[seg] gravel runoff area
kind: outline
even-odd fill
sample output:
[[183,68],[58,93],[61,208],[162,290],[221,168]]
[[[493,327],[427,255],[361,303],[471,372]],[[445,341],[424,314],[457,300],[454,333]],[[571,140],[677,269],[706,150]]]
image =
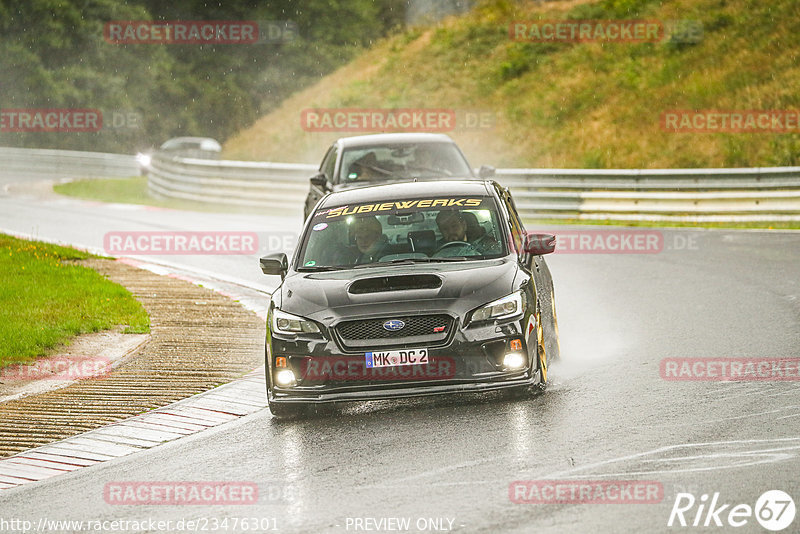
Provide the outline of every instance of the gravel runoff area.
[[0,458],[89,431],[178,401],[243,376],[263,363],[265,325],[257,315],[233,300],[216,292],[176,278],[163,276],[113,260],[86,260],[81,262],[125,287],[144,305],[151,318],[151,338],[143,348],[115,368],[105,377],[82,380],[61,389],[10,401],[0,404]]

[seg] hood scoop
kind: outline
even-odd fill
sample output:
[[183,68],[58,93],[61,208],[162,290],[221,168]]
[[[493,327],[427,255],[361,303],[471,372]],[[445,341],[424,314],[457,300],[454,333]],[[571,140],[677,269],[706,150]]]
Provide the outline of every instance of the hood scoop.
[[429,274],[420,274],[418,275],[384,276],[357,280],[349,286],[348,291],[351,294],[362,294],[382,292],[411,290],[426,289],[439,289],[442,285],[442,280],[438,276]]

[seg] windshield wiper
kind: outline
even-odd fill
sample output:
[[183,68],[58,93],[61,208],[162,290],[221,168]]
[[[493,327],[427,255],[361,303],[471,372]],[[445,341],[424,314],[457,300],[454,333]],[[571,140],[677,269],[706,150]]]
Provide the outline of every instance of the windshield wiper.
[[316,272],[331,271],[342,270],[343,267],[327,266],[305,266],[303,267],[298,267],[296,270],[299,272]]

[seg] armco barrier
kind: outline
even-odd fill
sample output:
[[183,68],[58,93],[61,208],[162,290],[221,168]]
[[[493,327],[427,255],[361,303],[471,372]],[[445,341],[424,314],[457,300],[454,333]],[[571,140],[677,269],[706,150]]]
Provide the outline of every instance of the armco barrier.
[[[520,212],[526,219],[545,218],[700,221],[767,221],[800,220],[800,167],[778,167],[774,168],[618,170],[568,169],[498,169],[495,179],[511,189]],[[158,156],[153,161],[149,184],[150,191],[156,195],[210,202],[271,208],[302,205],[309,186],[308,178],[317,170],[315,165],[301,164],[203,160]]]
[[289,207],[302,208],[309,186],[309,178],[316,170],[316,165],[256,162],[208,160],[174,157],[157,154],[152,157],[148,180],[148,191],[156,196],[232,205],[270,208],[277,209]]
[[131,155],[46,149],[35,149],[0,147],[0,174],[6,176],[62,178],[99,177],[127,177],[139,175],[139,169],[135,156]]
[[499,169],[495,178],[513,191],[519,211],[525,216],[535,218],[615,219],[619,220],[723,222],[800,220],[800,167],[767,168],[616,170],[596,169]]
[[[652,221],[800,221],[800,167],[766,168],[622,170],[592,169],[498,169],[495,178],[513,192],[519,210],[526,219],[542,218],[603,219]],[[301,210],[308,189],[308,178],[316,172],[316,165],[305,164],[208,160],[174,157],[156,153],[152,159],[147,188],[153,195],[226,205]],[[57,177],[106,176],[131,176],[140,173],[134,156],[58,150],[0,148],[0,173]]]

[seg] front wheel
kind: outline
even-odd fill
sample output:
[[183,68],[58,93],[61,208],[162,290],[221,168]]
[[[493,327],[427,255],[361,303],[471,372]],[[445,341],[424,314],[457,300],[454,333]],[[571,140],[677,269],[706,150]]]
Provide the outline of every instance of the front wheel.
[[552,362],[560,360],[560,344],[558,328],[558,322],[556,313],[554,292],[552,287],[547,298],[542,303],[542,312],[541,317],[543,325],[543,329],[544,345],[546,349],[547,361]]

